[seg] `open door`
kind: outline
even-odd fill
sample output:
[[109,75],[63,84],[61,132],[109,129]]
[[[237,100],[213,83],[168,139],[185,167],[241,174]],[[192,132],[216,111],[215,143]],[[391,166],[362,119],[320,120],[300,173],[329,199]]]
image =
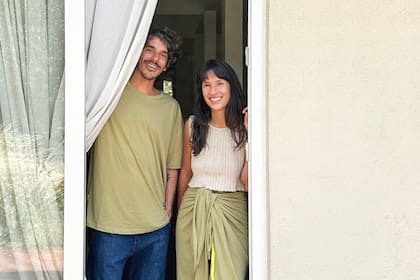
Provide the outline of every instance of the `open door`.
[[[242,83],[245,93],[247,89],[247,69],[245,61],[245,48],[247,44],[248,24],[247,18],[248,14],[247,0],[183,0],[177,1],[176,6],[172,0],[160,0],[157,6],[152,26],[167,26],[177,32],[183,39],[181,56],[177,63],[175,71],[168,74],[163,78],[171,83],[174,98],[180,103],[184,120],[191,114],[196,92],[195,83],[196,74],[201,66],[207,59],[216,58],[225,60],[233,67]],[[168,257],[167,279],[176,279],[175,237],[172,233]],[[164,88],[162,80],[160,86]]]

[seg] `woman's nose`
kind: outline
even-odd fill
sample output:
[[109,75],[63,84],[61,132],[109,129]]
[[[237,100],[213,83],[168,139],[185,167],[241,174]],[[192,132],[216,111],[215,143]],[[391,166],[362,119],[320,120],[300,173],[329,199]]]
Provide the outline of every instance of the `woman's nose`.
[[218,89],[217,85],[212,85],[211,87],[211,91],[212,93],[216,93],[217,91],[217,87]]

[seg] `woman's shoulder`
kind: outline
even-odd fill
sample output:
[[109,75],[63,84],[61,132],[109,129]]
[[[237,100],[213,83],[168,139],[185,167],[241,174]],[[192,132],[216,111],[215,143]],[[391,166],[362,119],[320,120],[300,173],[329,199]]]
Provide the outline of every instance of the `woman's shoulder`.
[[185,123],[187,125],[191,128],[192,128],[195,118],[195,117],[194,115],[190,115],[187,119]]
[[194,115],[190,115],[185,122],[185,129],[188,129],[189,133],[191,133],[192,128],[194,120]]

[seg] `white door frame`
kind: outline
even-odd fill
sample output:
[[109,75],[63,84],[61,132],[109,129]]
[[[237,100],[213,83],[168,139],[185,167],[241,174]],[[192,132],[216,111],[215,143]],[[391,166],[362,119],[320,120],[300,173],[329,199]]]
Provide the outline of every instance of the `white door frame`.
[[[85,169],[86,165],[85,156],[85,14],[85,1],[75,0],[65,2],[65,149],[64,240],[64,280],[84,279],[85,252]],[[269,279],[268,238],[268,215],[267,156],[266,143],[267,145],[266,87],[266,0],[248,0],[248,40],[249,44],[248,53],[248,81],[250,124],[249,139],[250,157],[250,202],[249,213],[250,279],[259,280]]]
[[269,279],[268,236],[268,203],[267,196],[268,192],[267,177],[267,137],[266,96],[267,98],[266,59],[266,0],[249,0],[248,21],[248,81],[249,111],[250,117],[249,140],[250,187],[249,194],[249,229],[250,279],[258,280],[261,279]]
[[73,0],[71,1],[65,1],[65,146],[64,181],[65,185],[64,190],[64,280],[75,280],[84,279],[85,247],[85,133],[85,28],[85,0]]

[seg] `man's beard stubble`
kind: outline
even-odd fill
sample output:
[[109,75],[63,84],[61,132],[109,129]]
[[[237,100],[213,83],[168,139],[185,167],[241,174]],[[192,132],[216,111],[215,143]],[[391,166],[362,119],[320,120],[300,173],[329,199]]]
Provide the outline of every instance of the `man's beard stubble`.
[[[155,80],[164,72],[158,64],[154,63],[154,64],[158,66],[160,71],[159,74],[155,75],[151,74],[154,76],[147,75],[146,71],[143,71],[141,67],[140,67],[138,63],[136,67],[143,79],[151,81]],[[152,63],[154,62],[148,61],[144,61],[143,64]],[[146,66],[143,67],[146,68]]]

